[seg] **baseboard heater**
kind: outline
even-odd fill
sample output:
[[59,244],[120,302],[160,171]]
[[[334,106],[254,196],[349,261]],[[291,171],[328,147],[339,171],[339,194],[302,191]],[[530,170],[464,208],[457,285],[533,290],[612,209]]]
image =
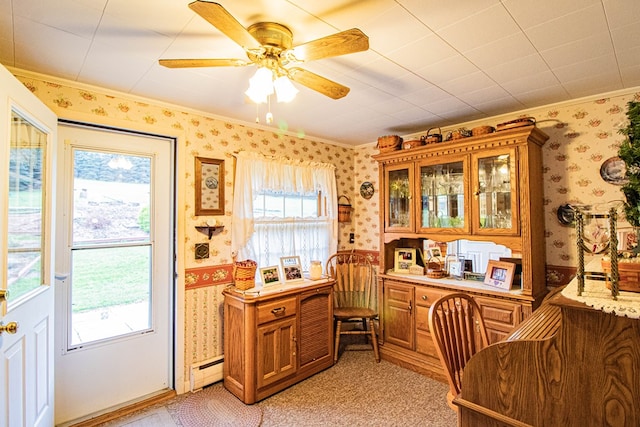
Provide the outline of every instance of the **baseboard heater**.
[[191,365],[190,382],[190,390],[191,392],[199,390],[206,386],[219,381],[223,379],[223,368],[224,356],[219,356],[214,358],[199,362]]

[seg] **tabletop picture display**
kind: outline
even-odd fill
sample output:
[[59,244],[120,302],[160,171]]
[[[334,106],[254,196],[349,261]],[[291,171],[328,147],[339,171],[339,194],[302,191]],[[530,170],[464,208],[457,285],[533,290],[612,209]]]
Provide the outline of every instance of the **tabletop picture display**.
[[280,257],[281,265],[285,282],[289,282],[303,280],[303,276],[301,262],[299,256],[289,256],[285,257]]
[[271,266],[260,268],[260,275],[262,280],[263,286],[271,286],[282,283],[281,282],[279,266],[275,265],[276,266]]
[[511,289],[516,264],[508,262],[489,260],[485,277],[484,283],[493,286],[506,290]]

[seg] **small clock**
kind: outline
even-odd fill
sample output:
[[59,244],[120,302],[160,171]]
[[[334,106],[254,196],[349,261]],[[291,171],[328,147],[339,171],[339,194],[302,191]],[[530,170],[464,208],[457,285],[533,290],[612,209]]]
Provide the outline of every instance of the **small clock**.
[[372,183],[370,182],[363,182],[360,188],[360,193],[362,197],[366,199],[370,199],[373,196],[374,192],[374,188]]

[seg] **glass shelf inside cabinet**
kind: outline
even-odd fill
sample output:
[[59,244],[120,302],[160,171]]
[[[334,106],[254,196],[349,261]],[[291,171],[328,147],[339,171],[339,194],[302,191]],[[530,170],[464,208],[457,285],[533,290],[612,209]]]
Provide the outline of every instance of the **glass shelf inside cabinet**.
[[397,170],[389,171],[388,179],[389,191],[389,227],[410,227],[410,189],[409,170],[407,169]]
[[451,163],[425,166],[420,166],[421,210],[421,228],[464,228],[464,190],[463,161]]
[[512,225],[511,199],[512,195],[511,186],[510,154],[505,154],[493,157],[483,158],[478,160],[478,171],[480,222],[480,228],[493,229],[510,229]]

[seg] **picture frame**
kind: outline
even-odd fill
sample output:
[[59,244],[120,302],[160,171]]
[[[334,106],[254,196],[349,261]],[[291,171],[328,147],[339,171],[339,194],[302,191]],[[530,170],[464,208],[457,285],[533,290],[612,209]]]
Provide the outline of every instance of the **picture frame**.
[[427,260],[431,259],[432,258],[440,258],[442,257],[442,253],[439,247],[432,247],[428,249],[427,250]]
[[417,265],[417,250],[414,248],[395,248],[394,265],[394,272],[399,273],[410,273],[410,267],[416,265]]
[[497,287],[506,290],[510,290],[512,285],[516,264],[510,262],[491,260],[489,260],[488,263],[484,281],[485,284]]
[[273,265],[275,266],[271,266],[260,268],[260,276],[262,280],[263,287],[271,286],[276,285],[281,283],[280,270],[278,265]]
[[200,157],[195,157],[195,216],[210,215],[223,215],[225,202],[224,197],[224,160]]
[[286,257],[281,257],[280,260],[281,265],[284,279],[285,282],[291,282],[303,280],[303,276],[301,262],[299,256],[288,256]]

